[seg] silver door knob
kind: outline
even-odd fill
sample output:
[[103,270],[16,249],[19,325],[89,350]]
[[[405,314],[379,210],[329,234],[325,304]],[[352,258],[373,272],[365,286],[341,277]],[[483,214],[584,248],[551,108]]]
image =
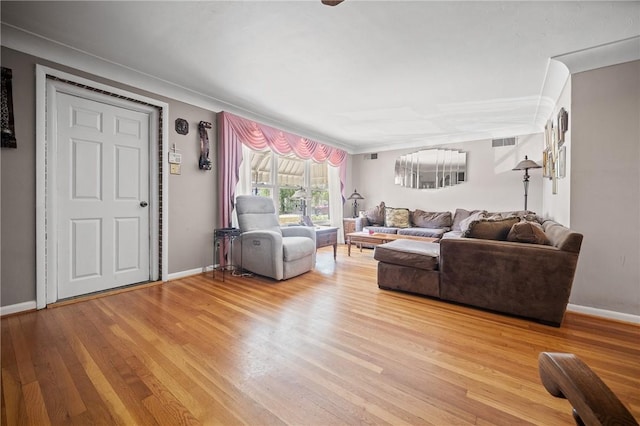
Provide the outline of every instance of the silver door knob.
[[141,201],[140,204],[141,207],[147,207],[148,205],[149,204],[145,201]]

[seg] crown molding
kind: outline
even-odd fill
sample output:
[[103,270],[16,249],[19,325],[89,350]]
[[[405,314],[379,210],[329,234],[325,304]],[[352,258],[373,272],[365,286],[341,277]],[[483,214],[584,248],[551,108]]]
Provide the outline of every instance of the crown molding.
[[557,101],[570,76],[577,73],[636,60],[640,60],[640,36],[633,37],[554,56],[549,60],[539,100],[538,108],[535,119],[535,126],[542,131],[547,121],[553,112]]
[[548,119],[551,115],[562,92],[570,76],[570,72],[566,65],[559,61],[551,58],[548,62],[544,80],[539,97],[539,101],[534,121],[535,125],[539,132],[543,131]]
[[633,37],[608,43],[555,56],[552,59],[563,63],[568,69],[571,74],[574,74],[590,70],[632,61],[640,59],[640,36]]

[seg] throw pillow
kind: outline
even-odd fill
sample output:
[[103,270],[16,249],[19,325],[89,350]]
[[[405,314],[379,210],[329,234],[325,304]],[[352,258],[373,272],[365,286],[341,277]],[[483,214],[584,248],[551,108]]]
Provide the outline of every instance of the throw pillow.
[[496,240],[505,241],[513,225],[519,222],[519,220],[516,216],[512,218],[509,218],[497,220],[481,219],[471,223],[468,228],[463,234],[464,237],[480,239]]
[[381,202],[379,206],[376,206],[370,209],[366,210],[364,214],[368,221],[369,225],[376,226],[383,226],[385,222],[385,203]]
[[412,213],[411,222],[414,226],[424,228],[433,228],[437,229],[442,228],[447,228],[451,227],[452,223],[452,217],[450,212],[427,212],[417,209]]
[[409,219],[409,210],[405,208],[397,208],[385,207],[385,226],[388,227],[407,228],[410,226]]
[[483,211],[475,211],[459,223],[458,226],[459,230],[464,234],[469,228],[472,223],[486,218],[486,213]]
[[526,221],[522,221],[513,225],[507,236],[507,241],[536,244],[550,245],[550,242],[543,230],[541,225],[535,222]]
[[470,215],[481,212],[485,212],[486,214],[486,211],[482,210],[476,210],[470,211],[463,209],[456,209],[453,219],[453,223],[452,228],[453,231],[461,231],[460,224],[463,220],[468,218]]

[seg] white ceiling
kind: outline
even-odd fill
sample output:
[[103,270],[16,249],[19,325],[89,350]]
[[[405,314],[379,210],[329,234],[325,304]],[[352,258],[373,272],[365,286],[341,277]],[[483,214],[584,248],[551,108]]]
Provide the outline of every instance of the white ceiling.
[[346,1],[335,7],[323,6],[319,0],[298,1],[128,2],[2,2],[0,11],[3,24],[26,31],[128,68],[194,91],[199,96],[218,102],[222,109],[272,124],[282,123],[285,129],[356,153],[540,132],[540,114],[545,112],[543,92],[551,58],[640,35],[640,1],[611,2],[522,2]]

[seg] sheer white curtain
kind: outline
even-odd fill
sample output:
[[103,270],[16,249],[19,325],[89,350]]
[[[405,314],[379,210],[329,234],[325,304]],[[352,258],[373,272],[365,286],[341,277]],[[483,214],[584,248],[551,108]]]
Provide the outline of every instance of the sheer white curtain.
[[[252,182],[251,159],[251,149],[242,143],[242,156],[243,160],[240,164],[238,172],[238,181],[235,190],[235,195],[252,195]],[[232,220],[233,226],[238,227],[237,216],[234,208],[232,215]]]
[[337,232],[338,243],[344,244],[343,221],[343,202],[341,189],[340,168],[329,165],[328,168],[328,179],[329,199],[330,213],[329,211],[331,226],[338,227],[338,234]]

